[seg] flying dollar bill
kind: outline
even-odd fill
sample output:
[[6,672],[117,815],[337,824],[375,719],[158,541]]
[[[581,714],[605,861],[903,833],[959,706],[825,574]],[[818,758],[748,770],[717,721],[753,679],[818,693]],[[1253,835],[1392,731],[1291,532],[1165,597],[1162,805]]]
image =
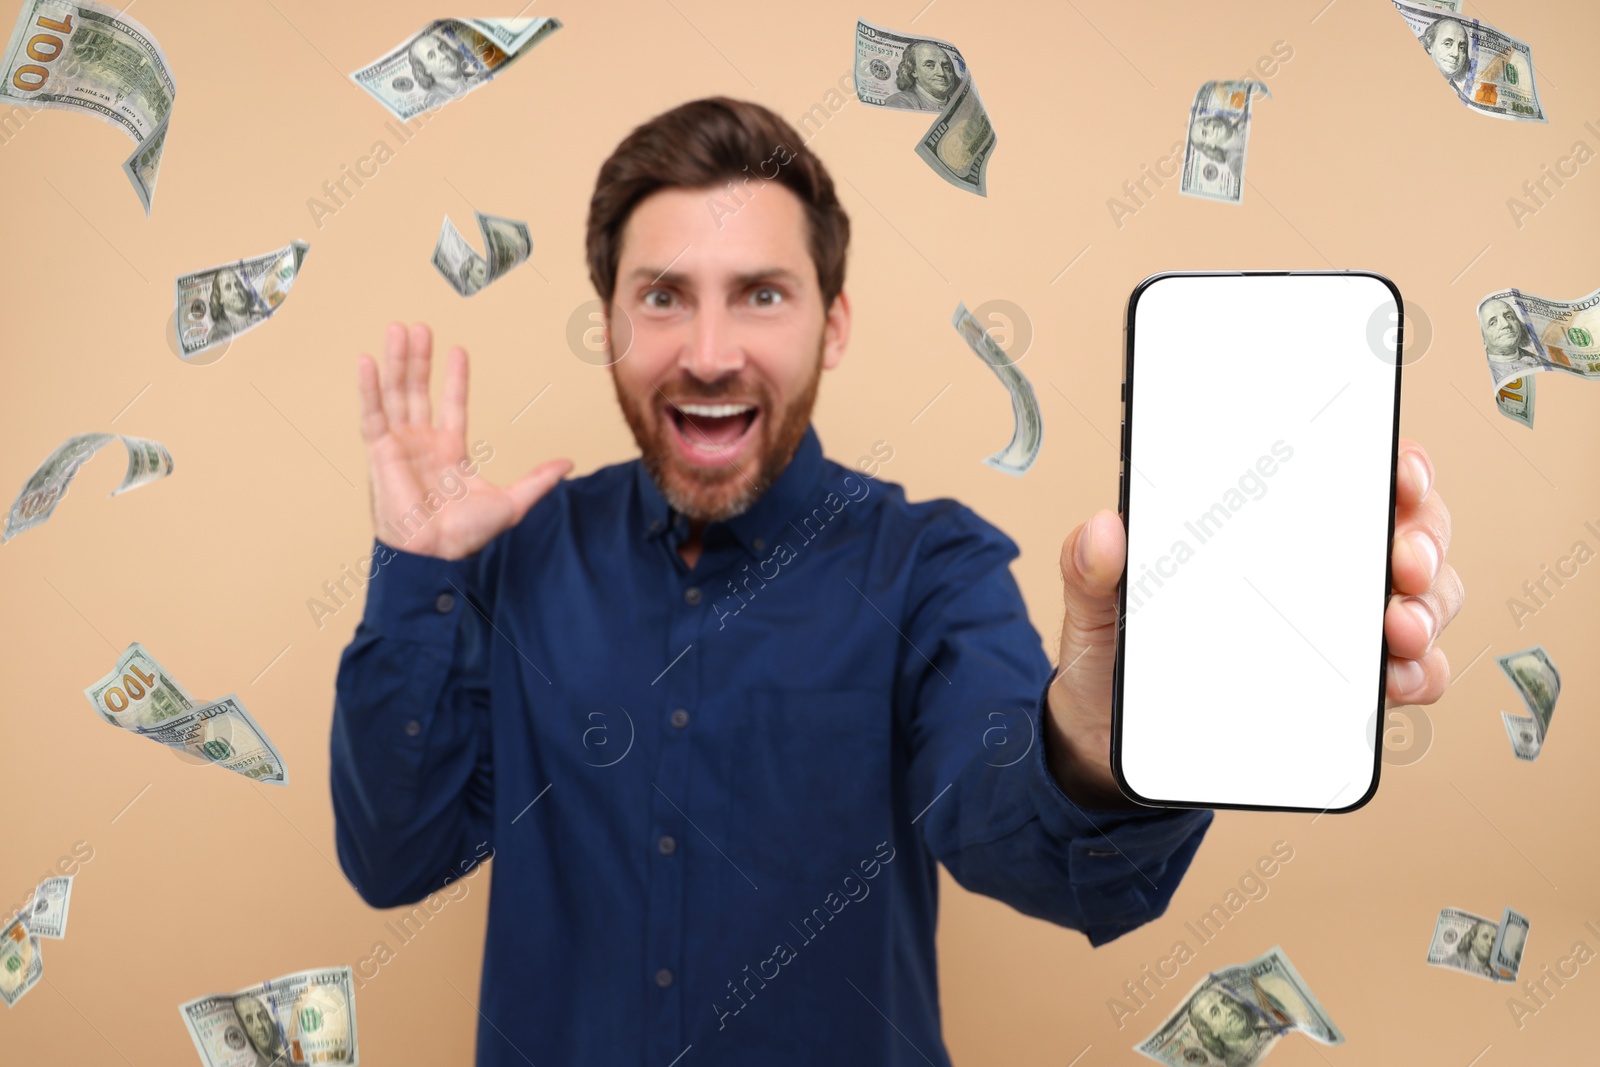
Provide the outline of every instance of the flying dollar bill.
[[16,26],[5,53],[0,99],[26,108],[51,108],[81,112],[122,129],[137,145],[122,166],[149,216],[170,112],[177,88],[164,52],[149,31],[135,20],[113,8],[88,0],[24,0]]
[[1428,965],[1458,970],[1494,981],[1515,981],[1529,928],[1527,918],[1508,907],[1499,923],[1463,910],[1451,908],[1440,909],[1427,959]]
[[301,269],[310,244],[297,240],[279,250],[177,277],[175,288],[175,321],[182,359],[187,359],[261,325],[283,304]]
[[287,769],[280,754],[234,694],[205,704],[197,701],[136,641],[119,657],[113,670],[84,690],[88,702],[104,720],[130,732],[149,737],[199,761],[217,764],[247,777],[271,784],[288,785]]
[[874,107],[937,113],[937,118],[919,140],[915,152],[947,183],[986,197],[986,168],[998,139],[963,57],[954,45],[936,38],[905,35],[858,19],[855,38],[854,86],[859,100]]
[[349,76],[402,121],[440,107],[487,84],[517,60],[527,55],[536,45],[563,26],[555,17],[500,19],[437,19],[372,63]]
[[1012,438],[1005,448],[983,461],[992,468],[1017,476],[1024,474],[1036,460],[1042,444],[1042,421],[1036,396],[1030,382],[964,305],[959,302],[952,318],[952,324],[976,355],[988,365],[1008,391],[1013,409],[1014,425]]
[[1189,116],[1180,186],[1181,194],[1236,204],[1241,203],[1248,141],[1251,123],[1251,102],[1256,93],[1271,98],[1265,83],[1249,81],[1208,81],[1196,94]]
[[487,256],[479,255],[469,244],[446,215],[433,256],[433,264],[460,295],[471,296],[529,258],[532,247],[530,232],[525,222],[475,212]]
[[228,994],[205,996],[181,1005],[179,1010],[204,1067],[290,1067],[307,1064],[338,1064],[344,1067],[359,1067],[359,1059],[352,970],[348,967],[304,971],[280,977]]
[[148,737],[198,760],[213,763],[257,781],[277,785],[288,785],[288,773],[282,756],[233,693],[223,698],[203,704],[153,724],[127,727],[131,732]]
[[42,950],[38,937],[32,933],[27,922],[27,909],[0,928],[0,999],[10,1008],[37,984],[43,973]]
[[1534,647],[1496,658],[1501,670],[1517,689],[1525,706],[1531,715],[1526,717],[1501,712],[1516,758],[1529,761],[1537,759],[1541,751],[1561,688],[1561,680],[1558,672],[1542,646]]
[[28,906],[23,909],[30,932],[41,938],[64,939],[69,913],[73,881],[73,876],[58,876],[46,879],[38,885]]
[[1549,300],[1511,288],[1496,291],[1482,298],[1478,307],[1480,329],[1496,394],[1496,405],[1502,414],[1531,428],[1533,424],[1535,397],[1533,373],[1560,371],[1592,380],[1600,377],[1600,289],[1574,301]]
[[1227,967],[1207,975],[1192,989],[1178,1008],[1159,1028],[1134,1049],[1151,1059],[1175,1067],[1222,1065],[1229,1067],[1255,1067],[1284,1034],[1297,1030],[1328,1046],[1342,1044],[1345,1038],[1279,946],[1246,964]]
[[67,491],[79,468],[103,446],[113,440],[120,440],[128,452],[128,466],[122,482],[110,495],[115,496],[168,475],[173,471],[173,460],[165,447],[157,442],[116,434],[94,433],[73,436],[51,453],[41,464],[21,489],[7,516],[0,543],[8,541],[17,534],[47,521]]
[[151,726],[197,707],[200,703],[138,643],[134,641],[121,655],[112,671],[85,689],[85,697],[104,720],[125,729]]
[[1403,0],[1393,0],[1394,6],[1464,105],[1480,113],[1512,121],[1547,122],[1539,99],[1530,45],[1487,24],[1461,15],[1457,9]]

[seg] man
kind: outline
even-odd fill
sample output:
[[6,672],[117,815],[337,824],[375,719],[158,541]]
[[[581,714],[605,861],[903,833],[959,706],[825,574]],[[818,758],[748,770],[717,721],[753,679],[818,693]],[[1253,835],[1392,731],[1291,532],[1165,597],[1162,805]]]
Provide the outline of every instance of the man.
[[214,274],[209,303],[213,327],[213,336],[229,337],[243,332],[265,317],[265,309],[239,271],[231,267],[223,267]]
[[291,1067],[292,1060],[268,1008],[255,997],[247,994],[234,998],[233,1006],[253,1050],[256,1054],[256,1061],[249,1067]]
[[1467,972],[1493,979],[1497,977],[1492,966],[1491,954],[1498,930],[1496,923],[1478,920],[1457,945],[1455,966]]
[[[760,106],[719,97],[685,104],[634,129],[599,170],[586,232],[590,273],[605,310],[615,393],[642,456],[563,483],[571,461],[546,461],[504,489],[475,479],[467,495],[448,503],[434,487],[465,462],[466,353],[450,350],[437,424],[428,390],[432,338],[426,326],[389,326],[382,377],[370,356],[358,360],[362,433],[368,445],[375,520],[415,530],[370,582],[364,619],[340,661],[332,739],[332,785],[340,863],[363,898],[378,908],[416,901],[493,850],[494,870],[479,1012],[477,1064],[670,1064],[692,1046],[683,1065],[949,1063],[941,1041],[935,950],[937,861],[965,886],[1105,943],[1162,913],[1212,814],[1135,808],[1119,795],[1109,765],[1111,678],[1126,535],[1117,513],[1105,509],[1067,536],[1060,555],[1067,609],[1055,675],[1008,569],[1017,545],[952,499],[908,503],[901,487],[876,479],[892,441],[857,473],[825,459],[810,419],[822,371],[839,365],[851,332],[851,305],[843,287],[849,224],[826,171],[789,124]],[[1390,696],[1429,703],[1442,694],[1449,667],[1432,640],[1459,608],[1459,583],[1443,558],[1449,531],[1424,452],[1408,442],[1402,458],[1393,574],[1408,603],[1389,606]],[[772,188],[728,216],[708,211],[708,196],[776,151],[784,149]],[[1009,738],[1038,738],[1023,760],[995,752],[997,712]],[[591,748],[596,722],[612,723],[620,757]]]
[[465,44],[446,28],[438,28],[420,35],[411,44],[408,57],[414,80],[427,93],[423,108],[430,109],[448,102],[468,91],[484,73],[484,68],[473,56]]
[[893,108],[938,112],[943,110],[960,81],[956,74],[952,60],[938,44],[926,41],[918,41],[904,49],[896,74],[896,85],[900,91],[886,98],[885,106]]
[[1542,368],[1545,364],[1526,327],[1509,302],[1496,298],[1485,301],[1478,309],[1481,332],[1496,387],[1507,379],[1521,376],[1523,371]]
[[1464,91],[1464,81],[1468,65],[1468,37],[1466,29],[1461,23],[1449,18],[1441,18],[1429,25],[1419,38],[1438,68],[1458,91]]
[[[1261,1014],[1222,988],[1202,990],[1189,1005],[1189,1018],[1202,1045],[1226,1067],[1252,1067],[1284,1031],[1284,1024],[1275,1027]],[[1284,1018],[1280,1005],[1273,1003],[1273,1008]]]

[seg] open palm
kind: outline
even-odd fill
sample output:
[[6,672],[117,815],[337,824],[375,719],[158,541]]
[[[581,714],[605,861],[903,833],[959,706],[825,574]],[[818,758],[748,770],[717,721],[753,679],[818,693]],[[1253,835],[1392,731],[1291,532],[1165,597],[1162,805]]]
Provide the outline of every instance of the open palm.
[[439,420],[435,426],[429,391],[432,339],[428,325],[391,323],[387,330],[382,382],[375,359],[364,352],[357,360],[362,434],[367,446],[377,540],[392,548],[445,559],[459,559],[474,553],[514,524],[574,466],[566,459],[547,461],[505,488],[476,477],[475,459],[469,457],[466,444],[467,354],[459,345],[449,351]]

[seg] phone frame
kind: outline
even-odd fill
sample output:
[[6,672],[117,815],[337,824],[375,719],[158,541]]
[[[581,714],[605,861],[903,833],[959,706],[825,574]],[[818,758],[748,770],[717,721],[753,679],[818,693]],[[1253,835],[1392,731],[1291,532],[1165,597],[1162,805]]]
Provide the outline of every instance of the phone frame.
[[[1149,275],[1130,293],[1125,320],[1125,366],[1121,392],[1123,412],[1120,440],[1118,509],[1126,530],[1130,529],[1128,468],[1133,429],[1133,367],[1137,306],[1142,293],[1163,279],[1207,277],[1339,276],[1376,278],[1393,293],[1396,309],[1394,407],[1392,420],[1387,535],[1389,548],[1385,555],[1384,599],[1378,610],[1385,614],[1393,589],[1392,560],[1394,539],[1401,396],[1401,371],[1404,364],[1404,300],[1397,286],[1383,274],[1362,270],[1222,270],[1214,271],[1168,271]],[[1303,812],[1342,814],[1361,808],[1375,795],[1379,785],[1387,714],[1385,697],[1388,650],[1386,631],[1380,630],[1381,644],[1377,683],[1377,726],[1373,748],[1373,768],[1369,787],[1356,801],[1342,808],[1325,808],[1168,800],[1144,797],[1130,786],[1122,769],[1122,750],[1127,582],[1119,582],[1117,635],[1112,696],[1111,770],[1121,792],[1131,801],[1145,806],[1163,808]]]

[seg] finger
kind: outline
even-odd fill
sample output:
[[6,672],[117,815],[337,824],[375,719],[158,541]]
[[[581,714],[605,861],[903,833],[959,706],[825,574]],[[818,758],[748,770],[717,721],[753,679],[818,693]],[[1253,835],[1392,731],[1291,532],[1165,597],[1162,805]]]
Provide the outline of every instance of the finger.
[[416,323],[410,329],[410,339],[407,380],[408,417],[411,424],[427,427],[432,426],[431,403],[429,392],[431,372],[431,354],[432,344],[431,331],[425,323]]
[[550,461],[535,468],[506,489],[515,507],[513,523],[520,521],[530,508],[563,478],[573,467],[571,460],[560,459]]
[[406,332],[402,323],[390,323],[386,333],[382,389],[383,408],[388,422],[392,427],[404,426],[407,421],[407,411],[404,393],[406,370]]
[[1409,594],[1420,594],[1428,588],[1443,564],[1451,536],[1451,519],[1449,511],[1439,494],[1431,493],[1413,509],[1397,509],[1395,536],[1391,560],[1393,581],[1396,591]]
[[459,434],[464,446],[466,427],[466,404],[468,388],[468,359],[466,351],[460,346],[453,346],[447,356],[447,364],[441,404],[440,428],[453,434]]
[[360,416],[363,438],[369,445],[387,432],[388,426],[381,404],[377,364],[370,355],[363,353],[358,358],[358,385],[360,400]]
[[1399,443],[1397,459],[1397,506],[1403,510],[1410,510],[1426,499],[1432,487],[1434,475],[1431,459],[1420,445],[1409,439],[1402,438]]
[[1449,668],[1448,661],[1442,649],[1433,648],[1421,660],[1389,657],[1385,692],[1389,703],[1419,705],[1435,703],[1442,695],[1449,683]]
[[1418,659],[1431,649],[1440,634],[1459,612],[1464,600],[1464,588],[1454,567],[1445,564],[1431,587],[1424,594],[1392,597],[1385,611],[1384,628],[1390,654],[1399,658]]
[[1117,585],[1122,576],[1126,552],[1126,533],[1120,516],[1108,509],[1101,509],[1069,535],[1064,544],[1060,560],[1062,571],[1067,623],[1081,630],[1115,624],[1117,610]]

